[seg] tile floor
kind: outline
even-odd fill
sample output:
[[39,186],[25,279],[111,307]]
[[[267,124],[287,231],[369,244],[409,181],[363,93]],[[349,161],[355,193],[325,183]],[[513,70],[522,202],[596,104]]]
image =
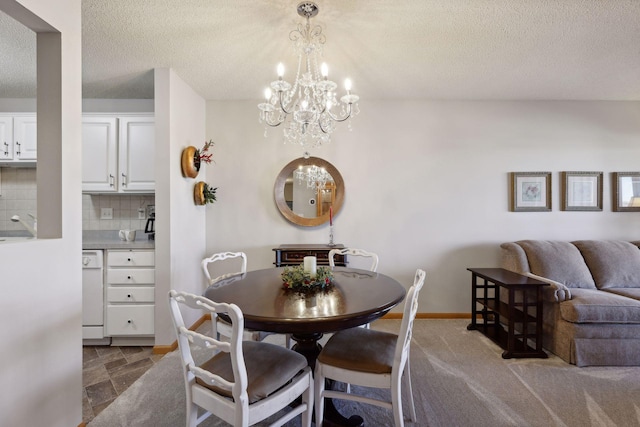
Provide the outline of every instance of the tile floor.
[[88,424],[96,415],[110,404],[117,396],[123,392],[164,355],[152,354],[152,347],[141,347],[137,346],[127,347],[95,346],[83,346],[83,421]]

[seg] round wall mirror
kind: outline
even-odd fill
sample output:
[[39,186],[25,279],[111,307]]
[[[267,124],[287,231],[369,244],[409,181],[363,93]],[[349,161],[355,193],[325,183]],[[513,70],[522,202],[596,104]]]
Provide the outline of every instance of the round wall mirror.
[[343,203],[345,191],[343,179],[338,170],[330,163],[322,159],[314,157],[296,159],[286,165],[279,174],[274,185],[275,201],[281,214],[292,223],[303,226],[317,226],[329,221],[331,211],[334,216],[340,211]]

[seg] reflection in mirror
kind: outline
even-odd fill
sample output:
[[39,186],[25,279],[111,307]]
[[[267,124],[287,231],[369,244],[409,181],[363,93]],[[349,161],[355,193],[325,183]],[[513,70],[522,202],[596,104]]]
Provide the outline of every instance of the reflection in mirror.
[[306,226],[316,226],[329,221],[330,209],[334,216],[340,211],[344,196],[344,183],[341,175],[333,165],[322,159],[313,157],[297,159],[286,165],[278,175],[274,189],[276,204],[284,217],[296,224]]

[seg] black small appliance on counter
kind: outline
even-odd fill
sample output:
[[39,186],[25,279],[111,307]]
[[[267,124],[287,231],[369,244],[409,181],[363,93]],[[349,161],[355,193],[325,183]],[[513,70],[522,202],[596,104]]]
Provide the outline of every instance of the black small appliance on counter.
[[145,233],[148,233],[148,239],[151,240],[155,240],[155,224],[154,226],[155,218],[155,212],[154,212],[150,214],[145,226]]

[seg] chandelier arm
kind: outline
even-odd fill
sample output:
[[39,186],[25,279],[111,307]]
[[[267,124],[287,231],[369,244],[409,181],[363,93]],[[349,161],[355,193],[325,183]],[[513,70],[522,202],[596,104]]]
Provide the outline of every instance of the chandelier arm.
[[326,111],[327,115],[333,120],[337,122],[343,122],[350,118],[351,117],[352,109],[352,104],[350,103],[348,104],[347,105],[347,111],[346,115],[342,118],[339,117],[333,114],[329,111]]
[[325,134],[329,134],[329,132],[323,128],[322,124],[322,120],[318,120],[318,125],[321,131]]
[[285,120],[284,118],[281,120],[271,121],[270,118],[271,114],[266,114],[268,115],[265,115],[264,123],[270,126],[271,127],[276,127],[282,124]]
[[[280,107],[283,112],[288,116],[293,111],[288,111],[283,102],[283,92],[285,91],[279,91],[278,94],[279,94],[278,98]],[[292,107],[294,105],[293,101],[292,103]]]

